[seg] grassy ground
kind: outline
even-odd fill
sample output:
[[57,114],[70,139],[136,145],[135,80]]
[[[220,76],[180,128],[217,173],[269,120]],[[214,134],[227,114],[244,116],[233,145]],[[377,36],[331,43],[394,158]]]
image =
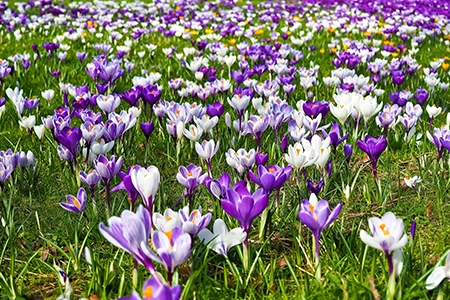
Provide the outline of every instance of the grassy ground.
[[[178,280],[183,286],[183,299],[321,299],[328,297],[339,299],[371,299],[384,296],[388,277],[385,258],[379,251],[366,247],[359,238],[360,229],[367,229],[367,219],[391,211],[404,220],[406,233],[414,219],[417,223],[417,233],[413,243],[406,245],[403,276],[399,279],[403,299],[432,299],[436,294],[425,289],[425,278],[448,248],[450,223],[447,217],[450,212],[448,193],[449,185],[448,154],[444,155],[444,168],[439,166],[435,147],[425,138],[425,131],[431,130],[425,117],[416,130],[424,134],[419,142],[405,143],[401,126],[389,134],[389,145],[378,164],[382,190],[378,191],[367,157],[356,148],[356,140],[351,133],[348,142],[355,146],[355,154],[348,165],[344,158],[341,145],[333,156],[333,171],[320,197],[329,200],[331,207],[344,202],[342,213],[332,227],[324,231],[321,249],[322,281],[314,279],[313,252],[310,231],[299,222],[297,215],[299,201],[310,196],[304,184],[297,186],[293,176],[282,190],[280,203],[276,203],[273,194],[270,201],[269,221],[263,238],[259,237],[260,219],[256,219],[250,235],[250,248],[254,263],[248,272],[244,272],[240,259],[241,245],[230,251],[230,261],[209,251],[197,239],[188,262],[178,269]],[[98,229],[98,223],[107,221],[104,187],[96,189],[98,216],[88,204],[86,219],[63,210],[59,205],[67,194],[76,194],[79,184],[67,164],[58,158],[55,143],[48,131],[42,142],[19,127],[17,114],[12,102],[8,100],[6,111],[0,118],[0,149],[32,150],[39,165],[34,175],[16,170],[0,195],[4,203],[11,202],[10,216],[9,230],[16,234],[6,234],[6,226],[0,237],[2,249],[0,271],[24,299],[54,299],[63,292],[53,265],[58,265],[68,273],[76,297],[97,295],[104,300],[131,293],[133,257],[106,242]],[[161,173],[162,182],[157,195],[155,211],[161,212],[174,204],[182,195],[183,189],[176,180],[179,165],[202,164],[188,140],[183,141],[181,155],[177,162],[172,144],[165,130],[158,125],[147,148],[142,134],[137,126],[128,131],[122,145],[113,149],[111,153],[124,158],[124,168],[133,165],[156,165]],[[74,55],[78,51],[94,52],[92,45],[99,39],[88,34],[85,45],[80,42],[72,43],[66,61],[61,64],[57,59],[44,56],[32,64],[27,73],[23,68],[8,78],[2,88],[2,97],[7,87],[19,86],[27,96],[40,97],[40,91],[53,88],[58,94],[49,105],[42,99],[36,115],[42,117],[49,115],[62,102],[58,82],[69,82],[75,85],[88,84],[91,91],[96,91],[93,82],[85,72],[86,62],[80,64]],[[194,78],[191,73],[181,68],[175,59],[167,60],[160,49],[175,44],[180,48],[190,46],[189,42],[176,38],[165,38],[157,34],[151,34],[141,39],[126,58],[140,65],[119,80],[114,91],[120,92],[131,87],[131,79],[144,69],[161,72],[162,99],[183,101],[166,85],[170,77]],[[18,42],[0,26],[0,59],[24,52],[32,53],[31,45],[50,41],[67,28],[51,28],[48,38],[37,32],[28,33]],[[334,35],[322,31],[307,45],[297,48],[306,54],[299,66],[309,66],[310,61],[320,65],[319,78],[331,75],[333,54],[307,50],[310,45],[326,49]],[[256,142],[248,137],[239,139],[233,147],[222,119],[219,124],[221,147],[213,161],[212,174],[216,179],[225,171],[232,172],[225,162],[225,152],[230,148],[256,148]],[[449,49],[436,37],[425,40],[416,57],[419,63],[426,65],[435,58],[442,58]],[[193,204],[213,212],[213,220],[222,216],[232,228],[238,226],[237,222],[225,214],[202,185]],[[263,149],[274,154],[270,156],[270,164],[287,165],[280,149],[274,143],[272,133],[268,130],[263,136]],[[118,215],[129,206],[124,192],[113,193],[113,207],[111,215]],[[159,45],[155,56],[139,59],[137,53],[148,43]],[[422,177],[418,192],[406,187],[403,180],[406,175]],[[332,94],[321,85],[315,91],[316,100],[331,100]],[[85,245],[90,247],[94,262],[93,266],[88,265],[82,254]],[[365,132],[374,136],[381,134],[373,121]],[[291,98],[292,103],[303,98],[304,92],[299,89]],[[150,274],[140,265],[140,285]],[[390,85],[385,84],[386,92],[378,101],[388,102]],[[356,68],[356,74],[370,75],[365,65]],[[48,75],[52,69],[62,70],[59,80]],[[228,76],[218,63],[213,63],[218,70],[218,78]],[[347,184],[352,187],[350,198],[345,198],[343,188]],[[404,88],[414,91],[417,85],[412,79]],[[436,96],[432,101],[446,100],[448,92]],[[445,123],[445,114],[435,120],[435,126]],[[319,178],[319,171],[310,168],[310,177]],[[87,171],[91,167],[81,163],[80,169]],[[237,266],[240,275],[234,274],[231,266]],[[122,104],[117,111],[129,108]],[[7,294],[3,285],[0,294]],[[325,123],[334,119],[329,115]],[[120,182],[116,177],[113,186]],[[447,73],[442,77],[448,81]]]

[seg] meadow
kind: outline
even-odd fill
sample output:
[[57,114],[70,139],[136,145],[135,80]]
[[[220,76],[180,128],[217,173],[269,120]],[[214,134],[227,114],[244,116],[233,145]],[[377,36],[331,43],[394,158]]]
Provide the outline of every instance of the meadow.
[[261,1],[142,1],[32,1],[0,3],[0,299],[326,299],[445,299],[449,298],[450,260],[450,197],[450,119],[448,95],[450,80],[450,4],[445,1]]

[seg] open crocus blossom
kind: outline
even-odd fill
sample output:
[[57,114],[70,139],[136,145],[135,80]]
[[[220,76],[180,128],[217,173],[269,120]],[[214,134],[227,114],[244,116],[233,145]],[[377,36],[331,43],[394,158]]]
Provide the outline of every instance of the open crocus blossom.
[[182,228],[183,232],[188,233],[193,236],[195,236],[208,225],[212,217],[211,213],[207,213],[202,216],[202,208],[200,207],[196,209],[189,213],[189,208],[190,207],[186,206],[179,211],[179,217],[182,224],[181,228]]
[[118,299],[120,300],[179,300],[181,295],[181,288],[179,285],[173,286],[168,286],[163,283],[155,277],[147,279],[144,283],[142,290],[142,299],[136,291],[133,291],[130,297],[124,297]]
[[60,206],[69,211],[71,211],[77,213],[82,213],[86,206],[86,192],[84,188],[80,188],[76,197],[72,195],[67,195],[66,198],[66,203],[62,202],[61,201]]
[[360,149],[366,153],[371,161],[373,173],[376,181],[378,182],[377,171],[377,162],[379,158],[384,151],[387,147],[388,143],[384,136],[372,137],[367,135],[364,140],[358,140],[357,144]]
[[437,266],[426,279],[426,288],[429,290],[433,289],[440,285],[444,279],[450,280],[450,253],[449,251],[446,257],[445,266]]
[[407,236],[404,232],[404,228],[403,221],[395,216],[392,212],[388,212],[383,215],[381,219],[377,217],[373,217],[369,219],[369,225],[372,235],[371,237],[365,230],[361,230],[360,235],[361,240],[367,245],[380,250],[384,252],[388,260],[390,276],[393,274],[394,268],[392,257],[393,251],[404,247],[408,240]]
[[298,216],[301,222],[305,224],[311,231],[314,237],[315,241],[316,259],[316,263],[318,263],[319,255],[320,257],[319,244],[320,236],[324,228],[328,226],[336,219],[340,212],[342,207],[341,203],[339,204],[331,211],[329,207],[328,201],[324,200],[318,201],[316,194],[312,193],[309,200],[305,199],[302,201],[300,209]]
[[228,249],[240,244],[245,240],[247,235],[243,229],[239,227],[228,231],[227,227],[225,223],[222,219],[216,219],[213,228],[213,232],[205,228],[199,232],[198,236],[208,247],[216,252],[221,255],[227,256]]
[[265,193],[270,194],[274,189],[277,190],[281,189],[282,185],[288,180],[290,176],[292,171],[292,167],[288,166],[284,168],[282,168],[276,165],[270,166],[266,168],[265,166],[259,164],[258,169],[257,177],[251,170],[248,173],[250,179],[264,189]]
[[109,228],[101,222],[99,226],[101,234],[111,243],[131,254],[136,260],[142,264],[154,275],[156,274],[153,265],[152,259],[156,258],[159,263],[160,259],[149,249],[148,240],[150,235],[151,223],[149,212],[141,205],[137,208],[137,213],[126,210],[122,212],[120,217],[112,216],[108,221]]
[[166,232],[160,231],[153,231],[152,238],[153,245],[159,257],[149,249],[147,242],[141,241],[141,248],[146,257],[150,257],[155,261],[162,264],[168,272],[168,280],[171,285],[173,273],[176,267],[186,261],[190,254],[192,240],[188,233],[183,233],[183,230],[179,228],[174,228],[174,229]]

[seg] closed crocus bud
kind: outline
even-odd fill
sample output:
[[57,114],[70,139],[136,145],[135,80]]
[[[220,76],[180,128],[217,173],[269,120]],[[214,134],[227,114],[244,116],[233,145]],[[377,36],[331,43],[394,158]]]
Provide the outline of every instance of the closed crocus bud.
[[327,176],[329,177],[331,175],[332,171],[332,160],[328,160],[327,165],[326,163],[326,168]]
[[27,156],[25,152],[23,151],[22,150],[19,154],[18,164],[21,168],[25,168],[28,164]]
[[30,150],[29,150],[26,155],[27,159],[27,165],[32,167],[33,166],[35,165],[35,158],[34,153]]
[[225,122],[227,127],[231,129],[231,117],[229,113],[227,112],[225,115]]
[[287,135],[284,135],[281,142],[281,148],[282,152],[286,152],[285,151],[288,145],[289,140]]
[[146,138],[147,143],[148,142],[149,137],[153,131],[154,130],[154,126],[153,122],[141,122],[140,127]]
[[411,238],[414,239],[416,232],[416,221],[414,220],[411,224],[410,230]]
[[39,140],[43,140],[42,139],[44,135],[45,130],[45,126],[42,124],[43,125],[38,125],[33,127],[35,133]]
[[258,152],[255,157],[255,161],[258,166],[261,165],[266,165],[266,164],[268,161],[268,154],[266,154],[263,152]]
[[352,155],[353,153],[353,146],[350,144],[345,144],[344,147],[344,154],[347,161],[347,163],[349,163]]

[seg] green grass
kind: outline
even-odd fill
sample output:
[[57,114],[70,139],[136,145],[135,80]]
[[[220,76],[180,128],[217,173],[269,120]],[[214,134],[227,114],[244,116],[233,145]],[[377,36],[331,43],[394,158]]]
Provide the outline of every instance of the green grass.
[[[209,250],[195,238],[191,258],[178,269],[178,282],[183,286],[183,299],[322,299],[326,297],[338,299],[373,299],[377,293],[383,298],[386,293],[388,275],[386,258],[377,250],[365,247],[359,236],[360,229],[368,230],[367,219],[391,211],[404,220],[406,233],[413,219],[417,221],[417,237],[404,248],[404,267],[399,285],[404,299],[434,299],[437,293],[425,290],[425,278],[448,248],[450,223],[447,217],[450,212],[448,197],[449,184],[448,153],[444,153],[444,168],[440,168],[434,146],[426,139],[425,132],[430,130],[425,112],[416,132],[424,133],[419,143],[403,141],[404,129],[399,125],[389,134],[389,147],[378,162],[382,189],[381,195],[372,176],[370,164],[355,144],[364,134],[381,135],[372,118],[367,130],[362,130],[357,139],[353,139],[351,126],[346,127],[351,134],[347,142],[354,145],[355,153],[350,163],[346,163],[340,145],[336,154],[332,154],[334,170],[320,197],[329,200],[331,207],[344,203],[340,216],[331,228],[326,228],[322,236],[321,253],[322,281],[315,280],[313,245],[310,232],[297,218],[299,201],[309,196],[305,184],[296,185],[296,172],[282,190],[279,204],[275,203],[274,194],[270,199],[269,221],[264,238],[258,236],[261,218],[257,218],[250,233],[251,272],[245,272],[240,258],[241,245],[229,251],[229,261]],[[1,258],[0,271],[8,281],[11,275],[18,296],[28,299],[54,299],[63,292],[53,265],[58,265],[68,273],[76,297],[96,295],[105,300],[131,294],[133,261],[130,255],[109,244],[98,231],[98,223],[107,221],[104,187],[100,184],[96,189],[97,216],[89,202],[86,213],[87,219],[63,210],[59,205],[68,194],[76,195],[79,185],[68,165],[60,160],[56,151],[56,144],[48,131],[42,143],[19,127],[14,105],[8,100],[6,111],[0,118],[0,149],[32,150],[39,164],[34,176],[17,169],[0,194],[4,204],[0,214],[10,223],[0,231]],[[179,165],[202,164],[188,140],[183,140],[178,164],[174,147],[165,130],[157,125],[147,149],[138,125],[127,132],[122,145],[114,147],[110,154],[124,157],[124,170],[133,165],[157,165],[162,179],[155,203],[155,211],[162,212],[182,197],[183,187],[175,180]],[[91,58],[95,51],[92,44],[108,41],[88,34],[85,45],[78,41],[71,44],[67,59],[61,64],[57,58],[44,55],[32,64],[28,72],[22,68],[7,79],[0,92],[2,97],[7,87],[20,87],[26,96],[40,97],[40,91],[53,88],[57,94],[49,105],[42,99],[38,111],[32,112],[40,118],[51,114],[62,102],[58,82],[69,82],[75,85],[88,84],[90,91],[95,91],[94,83],[85,71],[87,61],[80,65],[74,54],[78,51],[88,51]],[[138,67],[118,80],[114,92],[122,92],[132,86],[131,79],[145,69],[161,72],[162,100],[186,101],[168,88],[167,81],[174,76],[195,81],[194,76],[174,59],[166,59],[161,49],[175,44],[180,48],[191,46],[189,42],[178,38],[165,38],[158,34],[149,34],[140,40],[126,58],[139,63]],[[319,79],[331,75],[333,55],[328,53],[327,44],[337,36],[321,31],[308,44],[298,47],[306,56],[298,65],[308,67],[311,61],[320,66]],[[0,58],[4,59],[16,53],[31,52],[31,43],[42,45],[68,28],[52,27],[47,38],[40,32],[27,33],[18,42],[0,26]],[[230,148],[256,148],[256,142],[248,136],[236,140],[234,147],[222,118],[219,123],[221,147],[213,160],[212,174],[216,179],[224,172],[232,172],[225,161],[225,152]],[[231,229],[239,224],[219,209],[219,205],[202,185],[193,204],[213,212],[213,219],[223,218]],[[448,53],[448,48],[436,38],[426,38],[416,57],[419,63],[428,66],[429,61]],[[269,164],[287,165],[278,145],[274,146],[272,131],[267,130],[262,139],[263,149],[274,149]],[[113,208],[111,215],[118,215],[129,207],[125,192],[113,193]],[[404,185],[403,177],[417,175],[422,178],[418,193]],[[314,88],[315,99],[332,101],[332,93],[322,84]],[[145,48],[146,42],[159,45],[154,57],[138,58],[137,53]],[[83,241],[90,247],[95,265],[89,266],[81,253]],[[417,75],[401,87],[413,91],[425,82]],[[305,97],[303,89],[297,84],[297,91],[290,98],[290,105]],[[380,85],[386,92],[378,101],[388,102],[393,85]],[[227,70],[214,61],[211,66],[217,68],[218,78],[227,77]],[[139,266],[139,286],[151,274]],[[354,187],[349,199],[345,199],[342,187],[348,184]],[[356,74],[371,75],[365,66],[357,66]],[[448,97],[447,93],[431,97],[430,104]],[[61,69],[60,79],[49,76],[49,70]],[[319,171],[308,167],[310,178],[319,179]],[[445,115],[441,115],[434,121],[435,127],[445,122]],[[86,171],[93,167],[82,163],[79,168]],[[420,158],[426,154],[426,162],[420,166]],[[310,52],[309,45],[315,45],[318,51]],[[442,81],[448,81],[448,74],[441,74]],[[128,104],[122,104],[117,111],[128,108]],[[2,284],[0,294],[8,294]],[[139,121],[149,120],[142,113]],[[121,182],[115,177],[112,187]],[[233,267],[241,273],[234,277]],[[330,113],[325,122],[333,121]],[[444,290],[447,295],[450,291],[444,284]],[[80,126],[79,119],[71,125]],[[11,220],[6,217],[12,210]],[[165,274],[162,266],[157,269]],[[237,38],[237,44],[245,38]],[[285,124],[281,132],[288,130]],[[233,183],[240,178],[234,176]],[[362,35],[353,38],[362,39]]]

